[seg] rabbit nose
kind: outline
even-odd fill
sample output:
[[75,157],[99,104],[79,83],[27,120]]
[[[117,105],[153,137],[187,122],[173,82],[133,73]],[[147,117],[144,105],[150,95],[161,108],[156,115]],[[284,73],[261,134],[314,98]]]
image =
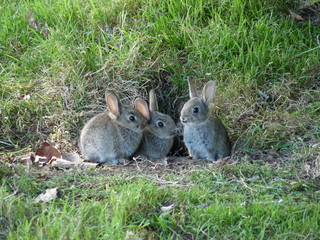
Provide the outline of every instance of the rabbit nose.
[[187,118],[183,117],[180,118],[180,119],[182,123],[186,123],[187,122]]

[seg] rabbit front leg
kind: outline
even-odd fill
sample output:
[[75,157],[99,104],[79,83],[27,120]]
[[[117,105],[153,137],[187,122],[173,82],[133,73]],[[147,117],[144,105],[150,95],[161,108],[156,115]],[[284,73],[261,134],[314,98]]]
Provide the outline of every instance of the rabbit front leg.
[[[190,149],[192,155],[189,156],[191,156],[193,160],[201,159],[205,159],[210,161],[212,162],[216,161],[216,151],[204,150],[204,152],[198,152],[194,150],[192,150]],[[189,152],[189,147],[188,150]],[[190,152],[189,153],[190,155]]]
[[119,163],[120,162],[116,159],[109,159],[105,162],[109,165],[118,165]]
[[127,159],[123,158],[118,158],[116,159],[109,159],[105,162],[109,165],[125,165],[129,163],[129,161]]
[[187,147],[188,153],[191,158],[193,158],[193,153],[191,148],[189,147]]
[[125,165],[129,163],[129,160],[128,160],[124,158],[120,158],[119,160],[118,158],[118,164],[120,164]]
[[206,159],[212,162],[216,161],[217,160],[216,155],[217,151],[211,150],[207,150],[206,155]]
[[201,159],[201,154],[197,151],[194,149],[188,148],[189,153],[190,157],[194,160]]
[[128,164],[129,161],[122,155],[118,156],[116,158],[110,159],[107,162],[108,165],[123,165]]
[[103,164],[112,165],[118,165],[119,163],[118,159],[120,158],[116,155],[118,154],[111,153],[113,154],[104,152],[100,154],[100,160],[99,162]]
[[188,153],[190,157],[194,160],[201,158],[200,157],[198,153],[197,155],[197,152],[190,147],[187,147]]

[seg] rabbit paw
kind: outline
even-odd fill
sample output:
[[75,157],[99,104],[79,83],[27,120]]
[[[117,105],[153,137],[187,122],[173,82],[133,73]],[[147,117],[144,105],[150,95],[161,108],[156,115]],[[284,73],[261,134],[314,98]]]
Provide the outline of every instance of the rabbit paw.
[[121,159],[118,159],[118,164],[122,164],[125,165],[129,163],[129,160],[123,158],[119,158]]
[[119,161],[115,159],[111,159],[106,162],[108,165],[118,165],[119,163]]

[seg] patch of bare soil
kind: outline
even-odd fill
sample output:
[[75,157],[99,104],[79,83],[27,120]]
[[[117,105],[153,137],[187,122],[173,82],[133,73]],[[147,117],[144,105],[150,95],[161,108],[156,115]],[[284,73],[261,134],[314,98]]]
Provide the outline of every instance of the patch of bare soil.
[[164,160],[156,161],[145,159],[134,159],[129,163],[124,165],[112,166],[106,167],[111,171],[121,171],[132,172],[162,174],[160,173],[169,172],[178,173],[189,172],[195,170],[206,168],[217,168],[227,164],[232,164],[236,163],[230,159],[232,158],[225,158],[215,162],[211,162],[206,160],[193,160],[188,157],[168,157]]
[[[239,150],[233,153],[231,157],[221,159],[215,162],[211,162],[206,160],[193,160],[188,157],[178,157],[170,156],[165,159],[156,161],[143,158],[134,158],[130,161],[121,165],[112,166],[108,165],[89,162],[84,161],[77,153],[62,154],[52,145],[44,141],[36,152],[32,152],[27,155],[21,156],[8,155],[0,157],[0,168],[5,165],[13,171],[1,171],[1,175],[11,175],[20,171],[19,166],[23,166],[29,174],[35,174],[41,178],[49,178],[53,176],[66,174],[65,169],[76,169],[80,171],[87,169],[95,169],[95,171],[83,171],[84,174],[93,175],[109,175],[107,176],[119,175],[131,177],[141,176],[141,175],[150,177],[152,181],[162,183],[164,175],[172,173],[173,174],[182,175],[203,169],[215,169],[220,168],[226,165],[230,165],[241,164],[245,162],[256,163],[263,165],[268,165],[276,169],[287,167],[292,165],[299,166],[301,177],[316,179],[320,178],[320,157],[310,153],[307,159],[300,159],[298,164],[292,161],[292,154],[287,151],[260,150],[256,150],[249,152],[243,152]],[[172,184],[167,182],[165,184]]]
[[136,158],[124,164],[114,166],[110,165],[94,163],[85,161],[75,154],[68,154],[73,156],[62,159],[67,154],[62,154],[62,158],[58,158],[54,156],[50,156],[48,157],[35,155],[35,152],[24,156],[9,156],[5,159],[0,159],[0,164],[5,165],[15,170],[20,165],[24,166],[30,174],[37,169],[39,170],[43,169],[44,175],[45,178],[50,176],[64,174],[63,170],[72,168],[81,170],[90,169],[97,169],[89,174],[102,174],[111,175],[124,174],[130,176],[142,174],[157,176],[167,173],[174,173],[181,174],[201,169],[211,169],[218,168],[224,165],[236,164],[237,162],[230,157],[219,160],[215,162],[211,162],[206,160],[193,160],[188,157],[168,157],[165,159],[155,161],[144,158]]

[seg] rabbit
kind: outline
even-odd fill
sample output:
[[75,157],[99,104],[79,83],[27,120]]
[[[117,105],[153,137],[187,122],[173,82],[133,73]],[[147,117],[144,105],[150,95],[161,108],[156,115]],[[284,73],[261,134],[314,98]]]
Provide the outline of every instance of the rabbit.
[[126,162],[126,159],[132,156],[138,147],[141,141],[144,127],[149,116],[149,111],[147,103],[143,100],[139,98],[135,100],[134,107],[122,106],[118,100],[117,95],[112,91],[110,90],[105,92],[105,97],[109,112],[104,112],[97,115],[86,123],[80,135],[80,149],[86,160],[101,163],[106,163],[110,165],[116,165],[120,163]]
[[223,123],[217,118],[213,116],[210,111],[209,106],[215,94],[215,82],[211,81],[207,82],[203,88],[202,95],[198,95],[195,87],[192,82],[188,80],[190,100],[185,103],[181,111],[180,119],[184,127],[183,138],[189,154],[192,159],[206,159],[213,162],[222,157],[230,156],[231,152],[231,144],[228,135],[228,133]]
[[142,141],[135,155],[136,156],[143,156],[155,160],[160,159],[164,159],[169,152],[173,144],[173,138],[175,134],[176,128],[175,123],[171,117],[162,113],[158,112],[158,107],[157,98],[154,90],[152,89],[149,93],[149,103],[150,117],[146,126],[143,132],[143,136]]

